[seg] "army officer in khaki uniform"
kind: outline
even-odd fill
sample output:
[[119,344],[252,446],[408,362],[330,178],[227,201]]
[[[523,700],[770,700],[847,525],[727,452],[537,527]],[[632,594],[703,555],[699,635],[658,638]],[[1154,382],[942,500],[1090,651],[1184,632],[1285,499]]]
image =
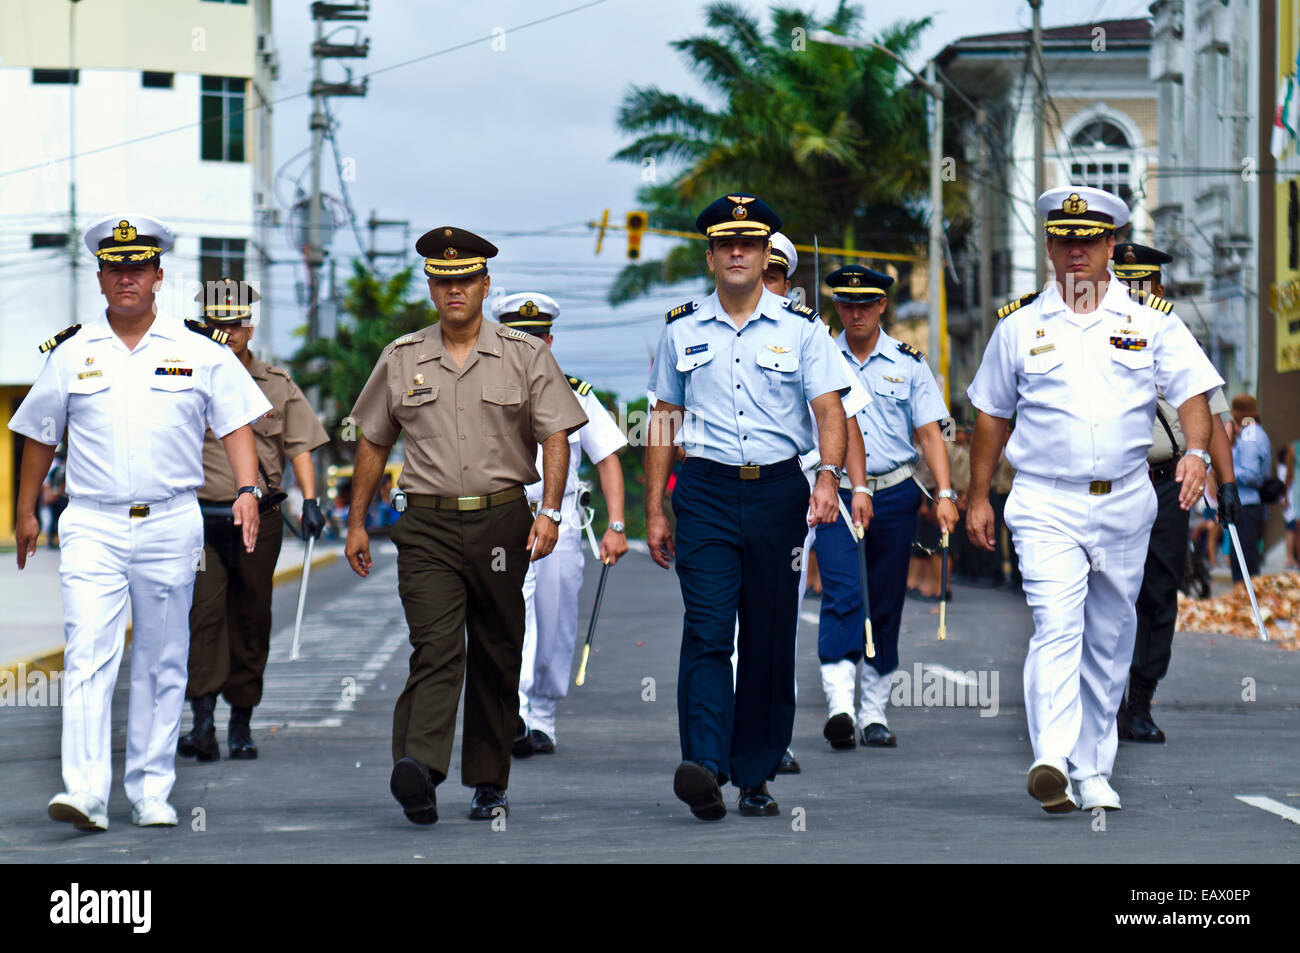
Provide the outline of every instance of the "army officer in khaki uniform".
[[[360,431],[345,553],[353,569],[364,578],[372,567],[363,519],[398,433],[405,433],[405,457],[401,483],[409,504],[391,533],[398,550],[399,587],[413,646],[408,680],[394,710],[392,793],[413,823],[431,824],[437,821],[434,787],[447,778],[461,684],[466,681],[461,781],[474,789],[470,819],[491,819],[505,814],[525,620],[522,584],[530,561],[545,557],[557,542],[569,452],[568,434],[588,421],[548,348],[538,338],[483,318],[482,305],[490,286],[486,261],[497,254],[496,246],[463,229],[443,226],[426,233],[417,243],[441,322],[386,346],[351,415]],[[539,480],[534,457],[542,444],[543,495],[535,520],[525,498],[524,485]]]
[[253,708],[260,703],[269,648],[273,575],[281,545],[283,526],[278,504],[285,496],[279,489],[287,460],[304,495],[302,530],[318,538],[325,523],[315,497],[315,473],[310,452],[328,442],[328,436],[299,388],[284,369],[266,364],[248,350],[253,333],[252,304],[261,296],[246,282],[226,278],[209,282],[194,300],[201,302],[204,323],[220,329],[230,347],[273,407],[252,424],[258,459],[258,484],[253,492],[258,497],[261,523],[255,549],[249,554],[238,544],[229,509],[238,489],[222,445],[209,429],[203,447],[204,486],[197,491],[204,521],[204,555],[197,574],[190,616],[189,676],[186,693],[195,715],[192,730],[178,739],[178,754],[212,762],[220,757],[214,722],[215,701],[219,692],[232,708],[227,737],[230,758],[255,759],[259,752],[251,737],[250,720]]

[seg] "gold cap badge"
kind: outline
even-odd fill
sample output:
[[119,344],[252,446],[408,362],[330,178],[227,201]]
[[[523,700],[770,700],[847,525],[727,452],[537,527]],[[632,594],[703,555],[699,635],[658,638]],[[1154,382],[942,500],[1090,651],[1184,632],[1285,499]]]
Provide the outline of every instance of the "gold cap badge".
[[449,247],[444,250],[444,259],[454,259],[458,257],[458,253],[456,249],[451,247]]
[[137,231],[135,227],[131,226],[127,220],[121,220],[118,225],[113,231],[113,236],[116,241],[124,243],[137,240]]
[[519,315],[524,318],[531,318],[536,317],[539,313],[539,307],[531,300],[527,300],[518,310]]
[[1088,210],[1088,206],[1085,200],[1082,199],[1078,193],[1071,193],[1062,204],[1062,210],[1068,214],[1073,215],[1082,214]]
[[848,285],[855,287],[859,286],[861,282],[859,277],[856,275],[850,275],[848,278]]

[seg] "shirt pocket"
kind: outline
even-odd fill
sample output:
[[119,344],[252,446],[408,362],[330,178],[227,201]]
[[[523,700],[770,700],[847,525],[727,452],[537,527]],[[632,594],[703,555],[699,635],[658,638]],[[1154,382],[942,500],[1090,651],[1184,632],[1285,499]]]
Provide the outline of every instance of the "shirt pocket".
[[1063,352],[1058,349],[1054,348],[1051,350],[1036,354],[1030,352],[1024,359],[1024,372],[1028,375],[1038,375],[1047,374],[1055,370],[1062,365],[1064,359]]
[[419,387],[412,387],[402,392],[399,407],[394,417],[403,430],[418,439],[428,439],[438,436],[438,428],[435,416],[437,408],[435,402],[439,394],[439,388],[436,384]]
[[113,422],[110,406],[110,379],[101,375],[72,380],[69,384],[68,418],[70,423],[80,429],[91,430],[99,430],[108,426]]
[[910,395],[908,384],[906,380],[894,381],[883,379],[876,383],[873,389],[875,396],[896,402],[906,400]]
[[201,414],[203,399],[193,376],[169,375],[157,375],[151,382],[149,396],[149,416],[156,427],[163,428],[179,428],[188,426]]
[[483,433],[488,436],[507,436],[521,431],[520,418],[523,402],[522,389],[517,385],[494,384],[483,384],[482,389],[482,417]]
[[688,347],[679,350],[675,367],[678,372],[688,373],[712,361],[716,352],[706,349],[697,351],[695,347]]
[[273,440],[278,442],[283,435],[284,427],[284,418],[277,413],[267,414],[258,419],[250,425],[257,436]]
[[1112,361],[1130,370],[1138,371],[1151,368],[1154,362],[1154,356],[1150,349],[1133,350],[1113,348]]
[[768,391],[775,395],[793,394],[797,389],[801,394],[801,376],[799,372],[799,358],[797,352],[793,350],[777,353],[764,346],[757,351],[755,360],[767,385]]

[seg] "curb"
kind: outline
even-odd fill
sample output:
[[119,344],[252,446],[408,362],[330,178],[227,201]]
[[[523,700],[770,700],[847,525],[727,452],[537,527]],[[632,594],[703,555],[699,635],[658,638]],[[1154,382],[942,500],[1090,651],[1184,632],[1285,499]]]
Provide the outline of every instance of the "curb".
[[[25,672],[39,671],[48,675],[63,668],[64,647],[42,652],[34,656],[16,660],[0,665],[0,679],[7,675],[17,680],[20,669]],[[302,576],[302,566],[298,565],[273,572],[273,588],[298,579]],[[310,563],[313,570],[337,562],[340,555],[336,552],[330,551],[315,555]],[[130,644],[131,636],[131,627],[129,623],[125,635],[124,648]]]

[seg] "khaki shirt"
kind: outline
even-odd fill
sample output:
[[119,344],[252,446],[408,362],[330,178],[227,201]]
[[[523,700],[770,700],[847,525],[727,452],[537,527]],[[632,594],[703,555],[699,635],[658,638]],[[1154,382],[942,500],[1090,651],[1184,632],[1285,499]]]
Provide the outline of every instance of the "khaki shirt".
[[[1186,444],[1179,421],[1177,409],[1158,392],[1157,407],[1158,415],[1154,421],[1153,442],[1148,452],[1148,462],[1153,465],[1165,464],[1186,450]],[[1210,414],[1219,416],[1231,413],[1230,408],[1223,395],[1222,388],[1216,388],[1209,396]],[[1169,436],[1161,422],[1161,416],[1168,425],[1177,443],[1177,448],[1171,446]]]
[[588,420],[549,349],[541,339],[483,318],[476,343],[461,368],[445,349],[440,328],[436,324],[386,345],[350,416],[366,439],[382,447],[392,447],[400,433],[406,434],[401,486],[404,491],[448,497],[485,495],[539,480],[535,461],[538,444],[558,432],[570,433]]
[[[258,483],[265,492],[281,489],[285,463],[303,452],[313,450],[327,443],[329,438],[303,394],[285,370],[253,357],[246,370],[272,405],[272,409],[251,424],[259,463]],[[215,502],[233,500],[238,488],[223,444],[209,428],[204,438],[203,461],[205,484],[198,492],[199,499]]]

